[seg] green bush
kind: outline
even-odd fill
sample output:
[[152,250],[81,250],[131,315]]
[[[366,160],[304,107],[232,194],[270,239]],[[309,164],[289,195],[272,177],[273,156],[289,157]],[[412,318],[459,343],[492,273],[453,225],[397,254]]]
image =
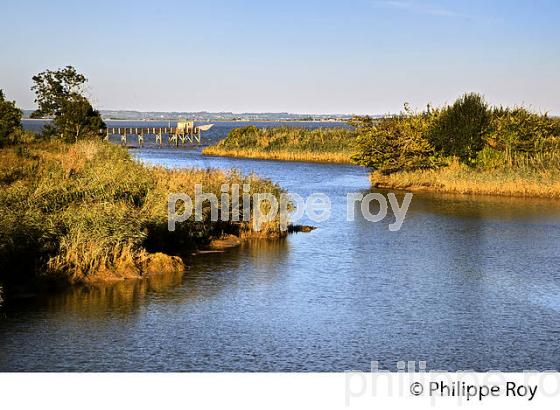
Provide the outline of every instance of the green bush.
[[21,124],[22,112],[16,107],[15,102],[6,100],[4,96],[3,90],[0,90],[0,147],[6,145],[13,143],[14,133],[21,128]]
[[491,121],[491,113],[483,97],[474,93],[462,95],[452,106],[444,108],[439,116],[438,120],[430,131],[428,138],[434,147],[445,154],[459,157],[464,162],[469,163],[485,145],[484,135]]
[[498,150],[489,146],[488,146],[479,151],[475,162],[478,167],[484,169],[494,169],[500,167],[504,165],[504,155],[503,151]]
[[560,119],[531,112],[523,108],[488,108],[482,97],[476,94],[466,94],[457,100],[452,106],[437,110],[430,109],[421,113],[413,113],[405,107],[405,112],[397,116],[383,118],[374,120],[368,117],[355,118],[351,123],[356,127],[358,154],[353,157],[355,162],[387,175],[396,172],[433,168],[459,161],[465,164],[483,169],[504,168],[514,168],[522,172],[528,172],[560,169]]
[[547,116],[529,112],[524,108],[498,108],[493,110],[492,117],[487,134],[487,138],[488,144],[494,148],[503,152],[505,162],[511,164],[516,153],[526,153],[533,154],[553,151],[560,149],[560,121]]
[[380,172],[384,174],[388,174],[399,171],[407,171],[430,168],[436,166],[439,162],[438,156],[426,137],[434,122],[440,114],[436,112],[427,112],[417,115],[407,112],[399,116],[386,118],[375,121],[368,117],[353,119],[352,124],[356,127],[357,137],[357,144],[359,153],[353,157],[354,161],[359,164]]

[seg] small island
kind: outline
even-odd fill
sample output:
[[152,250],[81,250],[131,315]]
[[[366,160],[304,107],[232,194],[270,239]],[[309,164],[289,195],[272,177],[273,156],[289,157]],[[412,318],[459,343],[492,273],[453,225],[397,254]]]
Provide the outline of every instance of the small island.
[[259,128],[252,126],[232,130],[228,136],[215,145],[204,149],[203,154],[212,155],[296,161],[309,161],[358,164],[369,168],[372,187],[416,191],[430,191],[452,193],[550,198],[560,198],[560,119],[521,108],[490,107],[481,95],[470,93],[461,97],[451,105],[438,108],[428,106],[424,112],[413,112],[406,103],[401,113],[380,118],[357,116],[349,121],[349,127],[311,129],[301,128]]

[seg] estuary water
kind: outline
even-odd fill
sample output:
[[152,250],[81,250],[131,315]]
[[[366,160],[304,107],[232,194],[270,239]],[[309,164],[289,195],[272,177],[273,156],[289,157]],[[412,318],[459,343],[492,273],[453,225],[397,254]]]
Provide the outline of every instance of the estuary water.
[[289,191],[306,197],[315,191],[327,194],[332,202],[332,216],[324,222],[300,221],[317,226],[313,232],[293,234],[284,239],[251,241],[224,253],[194,257],[185,275],[161,276],[104,287],[75,289],[55,294],[28,294],[7,302],[0,310],[0,371],[322,371],[369,370],[374,360],[381,368],[396,371],[398,361],[425,361],[428,369],[485,371],[560,370],[560,205],[553,201],[424,194],[415,194],[400,232],[390,232],[387,226],[395,220],[390,213],[381,223],[368,222],[357,211],[355,221],[347,222],[347,193],[370,192],[366,169],[354,166],[206,157],[197,149],[146,148],[130,151],[139,161],[171,167],[235,168],[271,179]]

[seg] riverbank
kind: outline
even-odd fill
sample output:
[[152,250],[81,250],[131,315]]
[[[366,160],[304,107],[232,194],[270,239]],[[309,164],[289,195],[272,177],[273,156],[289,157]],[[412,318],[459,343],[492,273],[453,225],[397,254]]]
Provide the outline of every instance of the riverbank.
[[340,127],[334,128],[323,128],[313,129],[289,127],[267,128],[258,128],[254,126],[233,129],[227,136],[215,145],[204,148],[203,155],[260,159],[312,162],[322,162],[348,164],[352,163],[352,157],[355,153],[354,138],[352,130]]
[[345,153],[327,152],[296,152],[284,150],[267,151],[263,151],[247,149],[226,149],[215,146],[210,146],[203,149],[203,154],[206,155],[254,159],[276,160],[306,162],[330,163],[351,164],[351,155]]
[[430,192],[519,197],[526,197],[560,199],[560,174],[555,170],[546,171],[522,172],[511,169],[480,170],[458,165],[439,169],[409,171],[393,173],[388,175],[383,175],[378,172],[372,172],[369,177],[373,187],[411,191],[426,191]]
[[356,130],[358,153],[354,158],[357,164],[370,168],[373,172],[370,178],[373,186],[394,189],[469,194],[549,198],[560,198],[560,121],[556,118],[520,107],[493,107],[488,105],[482,95],[470,93],[460,97],[451,105],[436,108],[429,106],[424,112],[415,112],[406,104],[402,113],[374,121],[368,117],[355,117],[352,122]]
[[194,221],[193,217],[177,224],[175,232],[169,232],[167,225],[168,193],[184,193],[193,197],[196,183],[202,185],[204,193],[214,193],[219,198],[222,184],[250,184],[250,193],[267,192],[279,197],[282,190],[270,181],[229,171],[194,169],[172,170],[144,165],[132,159],[124,148],[97,141],[82,141],[76,144],[45,142],[0,149],[0,261],[3,268],[0,274],[0,280],[6,283],[41,280],[71,284],[115,281],[163,273],[184,272],[186,259],[196,251],[219,245],[224,238],[276,237],[284,235],[277,220],[266,223],[261,231],[255,232],[251,222],[210,221],[210,202],[203,203],[201,221]]

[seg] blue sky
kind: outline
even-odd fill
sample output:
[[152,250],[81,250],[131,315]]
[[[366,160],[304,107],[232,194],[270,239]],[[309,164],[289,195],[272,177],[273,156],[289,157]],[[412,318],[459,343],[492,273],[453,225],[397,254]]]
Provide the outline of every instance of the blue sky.
[[0,87],[23,108],[32,108],[31,76],[45,69],[73,65],[89,77],[88,92],[96,107],[107,109],[261,112],[350,113],[383,113],[399,111],[405,101],[418,109],[430,102],[437,105],[452,101],[462,93],[472,91],[483,93],[491,104],[523,104],[536,110],[560,113],[560,2],[554,0],[496,1],[330,0],[314,1],[192,1],[76,2],[51,0],[3,3],[0,12]]

